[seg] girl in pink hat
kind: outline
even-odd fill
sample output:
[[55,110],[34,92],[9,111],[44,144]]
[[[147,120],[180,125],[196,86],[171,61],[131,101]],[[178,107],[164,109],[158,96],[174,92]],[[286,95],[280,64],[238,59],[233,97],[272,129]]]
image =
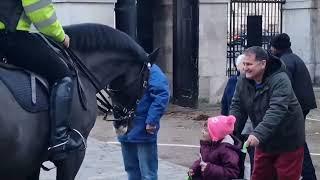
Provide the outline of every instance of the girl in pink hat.
[[194,162],[192,166],[188,172],[188,176],[193,178],[191,180],[229,180],[239,178],[240,171],[239,160],[239,156],[241,147],[241,143],[238,139],[231,135],[234,129],[234,126],[236,119],[234,116],[218,116],[209,118],[207,122],[204,126],[202,130],[202,138],[200,141],[200,158]]

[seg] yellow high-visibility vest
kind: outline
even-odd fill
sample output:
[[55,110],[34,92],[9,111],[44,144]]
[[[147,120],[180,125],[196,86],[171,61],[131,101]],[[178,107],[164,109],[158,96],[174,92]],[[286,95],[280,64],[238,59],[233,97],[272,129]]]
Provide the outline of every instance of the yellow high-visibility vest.
[[[61,24],[57,19],[56,12],[51,0],[21,0],[20,4],[19,1],[15,0],[10,0],[6,2],[15,3],[14,6],[22,6],[23,8],[20,15],[19,19],[17,23],[16,30],[23,31],[29,31],[32,23],[42,34],[49,36],[58,42],[62,42],[65,38],[65,34]],[[0,29],[5,30],[6,28],[6,22],[2,22],[0,17]],[[5,7],[0,5],[0,10]],[[1,0],[2,2],[3,3],[7,0]],[[0,12],[0,16],[3,15]]]

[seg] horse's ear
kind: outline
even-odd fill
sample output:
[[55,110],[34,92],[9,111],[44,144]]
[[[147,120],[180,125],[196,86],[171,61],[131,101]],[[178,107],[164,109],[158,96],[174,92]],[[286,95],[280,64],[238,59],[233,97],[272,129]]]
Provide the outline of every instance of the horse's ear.
[[154,64],[154,63],[157,59],[159,52],[160,49],[158,48],[156,49],[151,53],[148,55],[148,62],[152,64]]

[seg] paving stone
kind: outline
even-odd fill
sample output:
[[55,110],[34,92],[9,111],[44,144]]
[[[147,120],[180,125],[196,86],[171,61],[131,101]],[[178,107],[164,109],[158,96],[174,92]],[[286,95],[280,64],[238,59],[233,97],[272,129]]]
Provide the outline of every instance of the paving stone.
[[[106,143],[89,137],[88,142],[88,147],[85,159],[75,180],[126,180],[127,176],[124,170],[122,159],[121,150],[120,146]],[[187,168],[164,160],[159,159],[159,171],[158,175],[160,180],[182,180],[186,178],[186,174]],[[40,178],[42,180],[55,180],[55,170],[51,170],[53,171],[47,172],[42,171]],[[46,164],[51,167],[54,166],[50,163]]]

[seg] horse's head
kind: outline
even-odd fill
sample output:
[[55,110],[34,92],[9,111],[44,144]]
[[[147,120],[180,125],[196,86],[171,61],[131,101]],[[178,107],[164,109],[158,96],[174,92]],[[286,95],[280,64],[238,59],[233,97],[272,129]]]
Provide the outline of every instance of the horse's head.
[[95,78],[96,89],[99,91],[103,88],[105,88],[111,99],[115,118],[119,120],[118,122],[132,118],[137,104],[143,95],[148,83],[149,73],[149,69],[151,65],[155,60],[159,51],[157,50],[148,55],[142,47],[126,34],[120,31],[105,25],[97,24],[81,24],[65,27],[66,32],[72,39],[70,47],[77,52],[76,53],[87,67]]
[[135,68],[135,63],[132,63],[131,68],[128,69],[122,74],[110,82],[110,83],[106,89],[112,101],[114,114],[115,118],[121,119],[126,118],[132,118],[136,107],[143,95],[148,85],[149,72],[151,65],[155,60],[158,54],[158,49],[152,53],[148,55],[148,60],[139,66],[139,68]]

